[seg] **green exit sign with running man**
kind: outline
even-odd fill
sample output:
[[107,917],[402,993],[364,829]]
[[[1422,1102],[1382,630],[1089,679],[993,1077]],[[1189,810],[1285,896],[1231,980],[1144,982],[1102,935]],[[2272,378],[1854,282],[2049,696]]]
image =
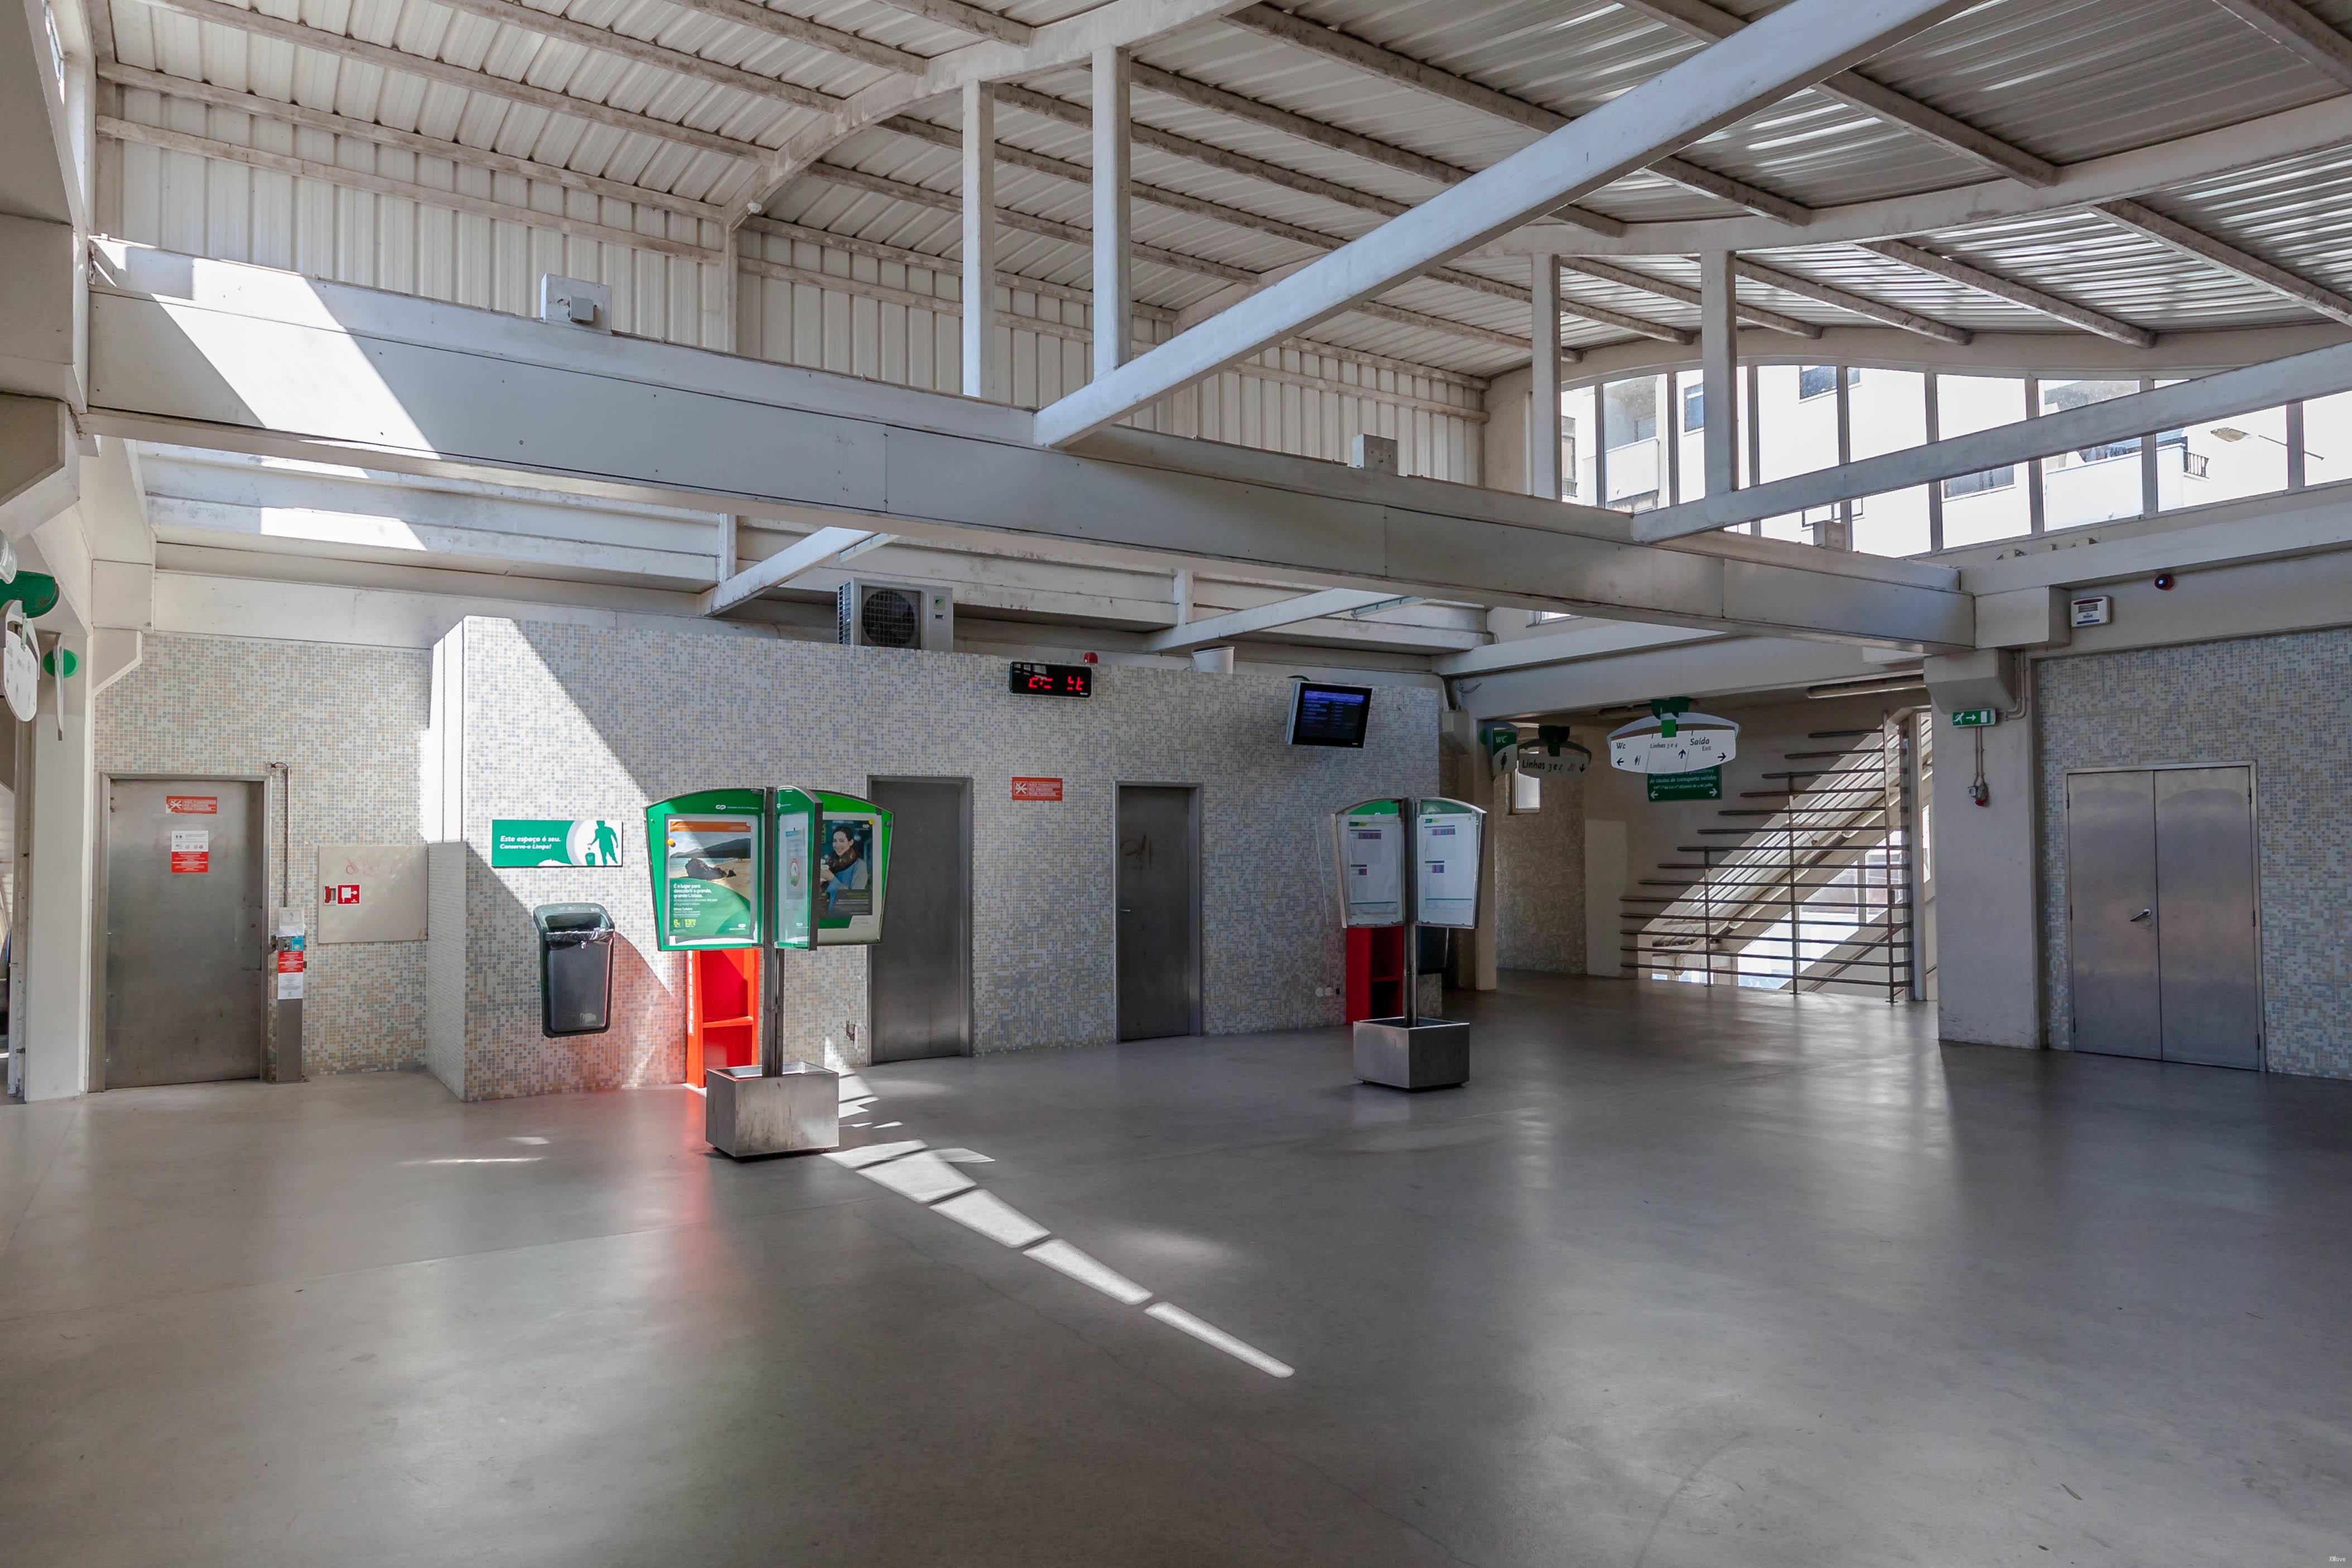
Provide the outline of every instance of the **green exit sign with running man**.
[[1952,725],[1956,727],[1983,727],[1997,725],[2000,717],[1998,711],[1990,708],[1975,708],[1953,711],[1950,716]]

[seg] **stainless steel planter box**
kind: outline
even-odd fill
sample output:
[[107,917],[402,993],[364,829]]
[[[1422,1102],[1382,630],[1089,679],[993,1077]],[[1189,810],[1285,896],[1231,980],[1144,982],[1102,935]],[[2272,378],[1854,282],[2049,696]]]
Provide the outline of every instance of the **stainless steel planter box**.
[[1353,1027],[1353,1059],[1357,1078],[1365,1082],[1409,1090],[1457,1086],[1468,1080],[1468,1023],[1430,1019],[1410,1025],[1401,1019],[1359,1020]]
[[775,1075],[762,1075],[758,1066],[707,1069],[706,1139],[716,1148],[736,1159],[791,1152],[829,1150],[838,1146],[839,1074],[807,1063],[788,1063]]

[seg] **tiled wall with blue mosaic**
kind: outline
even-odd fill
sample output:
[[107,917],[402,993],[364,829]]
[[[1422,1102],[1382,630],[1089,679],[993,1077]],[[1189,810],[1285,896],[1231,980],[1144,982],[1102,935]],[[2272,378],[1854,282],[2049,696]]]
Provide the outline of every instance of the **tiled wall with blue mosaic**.
[[2347,734],[2352,734],[2352,632],[2337,630],[2046,661],[2037,670],[2047,1038],[2060,1043],[2070,1038],[2063,800],[2068,768],[2205,762],[2255,764],[2267,1065],[2275,1071],[2352,1078],[2352,788],[2347,787]]
[[[989,1051],[1097,1043],[1114,1037],[1111,945],[1115,787],[1120,781],[1200,784],[1203,826],[1203,1020],[1212,1033],[1337,1024],[1343,964],[1335,921],[1328,813],[1365,796],[1434,789],[1439,697],[1433,690],[1380,687],[1363,751],[1297,749],[1283,743],[1287,679],[1104,666],[1088,701],[1013,696],[1003,659],[477,619],[467,623],[466,831],[470,844],[467,1093],[474,1098],[677,1079],[680,1071],[682,964],[655,949],[642,817],[646,801],[713,786],[791,782],[863,792],[871,775],[968,777],[973,788],[974,1049]],[[530,904],[588,898],[609,906],[624,935],[612,1034],[551,1042],[539,1036]],[[838,949],[786,957],[788,1054],[803,1061],[866,1061],[865,953]],[[610,817],[627,823],[626,869],[492,871],[484,851],[494,817]],[[1013,775],[1063,778],[1060,804],[1011,801]]]
[[[259,775],[267,762],[290,765],[292,894],[316,932],[316,847],[321,842],[418,843],[419,742],[427,716],[430,656],[421,652],[220,638],[150,636],[142,664],[97,698],[95,747],[100,772]],[[303,1011],[305,1067],[313,1073],[406,1068],[419,1064],[425,1042],[425,943],[312,946]],[[279,833],[268,837],[268,885],[280,887]]]

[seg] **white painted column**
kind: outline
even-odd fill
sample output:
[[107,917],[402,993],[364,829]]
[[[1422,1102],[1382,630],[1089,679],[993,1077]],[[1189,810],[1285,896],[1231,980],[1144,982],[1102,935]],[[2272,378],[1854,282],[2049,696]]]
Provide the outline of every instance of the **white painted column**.
[[972,81],[964,84],[961,198],[961,390],[966,396],[987,398],[993,381],[993,285],[996,234],[994,184],[995,144],[993,89],[987,82]]
[[1737,303],[1733,253],[1710,251],[1701,256],[1701,336],[1704,411],[1705,485],[1708,497],[1726,495],[1738,488],[1739,450]]
[[1532,353],[1528,446],[1528,487],[1530,495],[1557,500],[1561,494],[1559,422],[1560,418],[1560,361],[1559,268],[1553,255],[1538,255],[1531,257],[1530,305]]
[[1095,49],[1092,58],[1091,106],[1092,208],[1092,328],[1093,373],[1097,379],[1108,374],[1129,358],[1132,341],[1132,291],[1129,245],[1129,127],[1130,65],[1125,51],[1108,47]]
[[71,632],[61,643],[85,663],[84,673],[62,683],[65,712],[61,739],[56,695],[61,685],[44,676],[41,706],[32,727],[30,887],[26,891],[22,1039],[26,1050],[25,1089],[27,1101],[71,1096],[87,1092],[92,1078],[91,999],[95,800],[94,744],[89,709],[89,639]]

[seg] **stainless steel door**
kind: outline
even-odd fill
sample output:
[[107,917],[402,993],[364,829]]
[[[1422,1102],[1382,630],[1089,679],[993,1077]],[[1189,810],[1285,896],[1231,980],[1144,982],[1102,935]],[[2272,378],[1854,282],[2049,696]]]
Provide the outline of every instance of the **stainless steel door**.
[[2084,1051],[2150,1058],[2161,1056],[2162,1034],[2158,981],[2159,936],[2153,779],[2145,770],[2071,774],[2066,780],[2066,828],[2073,1048]]
[[2163,1054],[2165,1060],[2252,1069],[2261,1065],[2261,1009],[2251,770],[2242,766],[2163,769],[2153,774]]
[[108,787],[105,1023],[105,1088],[257,1077],[262,1047],[266,943],[260,786],[242,780],[116,780]]
[[1198,1031],[1200,990],[1198,842],[1194,789],[1189,787],[1120,786],[1118,792],[1117,945],[1118,1037],[1123,1040],[1185,1035]]
[[970,795],[966,781],[948,779],[874,780],[871,798],[893,813],[887,918],[869,961],[869,1009],[872,1060],[881,1061],[966,1054],[971,1047],[971,993]]

